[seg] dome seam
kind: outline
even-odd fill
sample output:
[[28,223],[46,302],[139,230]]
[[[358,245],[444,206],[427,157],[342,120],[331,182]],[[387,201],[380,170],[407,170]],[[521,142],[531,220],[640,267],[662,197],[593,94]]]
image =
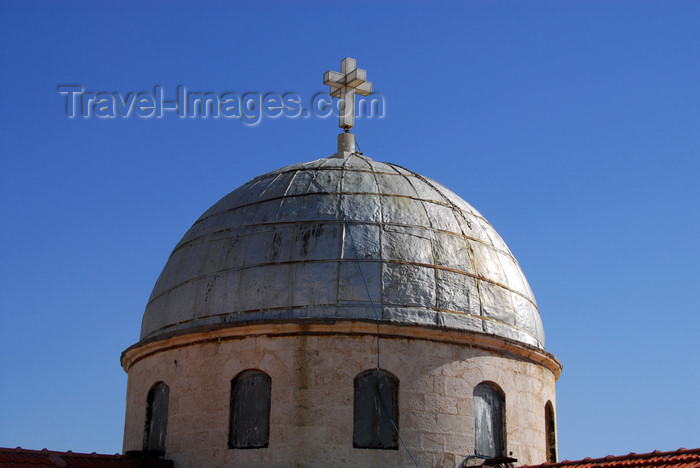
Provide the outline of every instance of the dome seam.
[[[431,236],[429,240],[433,262],[434,266],[438,263],[435,251],[436,248],[433,234],[436,228],[423,200],[421,200],[420,205],[423,210],[430,225],[431,231]],[[438,302],[437,285],[439,284],[438,269],[434,268],[433,271],[434,275],[433,276],[436,292],[434,300],[434,307],[438,307]],[[396,172],[403,176],[406,181],[411,187],[418,198],[419,194],[416,188],[406,175],[402,174],[392,165],[390,165]]]
[[[196,242],[217,234],[228,232],[232,233],[238,230],[243,230],[249,227],[272,226],[295,226],[299,224],[343,224],[343,220],[332,220],[289,221],[285,222],[268,222],[245,226],[241,226],[233,228],[223,229],[195,237],[182,244],[177,246],[173,251],[170,256],[182,248],[205,244],[206,241],[200,242]],[[455,232],[442,229],[419,225],[392,223],[385,223],[373,221],[357,221],[350,219],[350,223],[359,223],[366,225],[381,227],[386,226],[408,228],[418,228],[446,234],[466,239],[467,240],[476,242],[503,254],[511,258],[517,263],[517,261],[509,250],[500,249],[496,245],[487,243],[481,239],[467,235],[462,232]]]
[[[356,259],[314,259],[294,260],[260,263],[218,270],[210,273],[193,277],[181,282],[174,286],[163,291],[153,298],[149,300],[146,307],[162,296],[180,287],[190,283],[226,273],[262,267],[280,265],[289,265],[315,263],[355,263]],[[436,265],[398,260],[367,259],[361,260],[362,263],[398,264],[416,266],[460,274],[479,280],[484,281],[509,291],[522,297],[529,302],[539,311],[537,304],[522,293],[506,285],[477,274],[466,272],[462,270]]]

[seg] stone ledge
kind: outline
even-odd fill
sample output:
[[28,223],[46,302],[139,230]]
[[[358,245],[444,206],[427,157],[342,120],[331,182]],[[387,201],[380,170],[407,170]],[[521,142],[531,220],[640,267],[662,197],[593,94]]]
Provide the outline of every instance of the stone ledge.
[[[211,342],[223,341],[265,336],[270,337],[299,336],[377,336],[377,323],[372,321],[325,321],[313,322],[305,321],[301,323],[289,322],[255,324],[243,326],[218,325],[189,330],[184,333],[176,333],[151,340],[144,340],[129,347],[121,354],[121,363],[127,374],[134,364],[145,358],[163,351]],[[550,371],[557,381],[562,371],[562,364],[550,352],[509,339],[478,332],[455,330],[433,327],[423,327],[400,325],[381,324],[379,334],[381,339],[398,339],[431,341],[466,346],[490,351],[512,356],[542,366]]]

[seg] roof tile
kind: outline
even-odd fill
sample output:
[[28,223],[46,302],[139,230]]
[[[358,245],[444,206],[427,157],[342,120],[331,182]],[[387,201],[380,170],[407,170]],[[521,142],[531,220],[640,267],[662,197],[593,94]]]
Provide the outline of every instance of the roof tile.
[[52,468],[56,467],[69,468],[173,468],[172,460],[167,460],[150,457],[144,454],[130,455],[114,455],[98,454],[94,452],[90,454],[82,453],[50,451],[45,448],[41,450],[28,450],[20,447],[14,448],[0,448],[0,465],[4,468]]
[[675,451],[663,452],[656,450],[650,453],[639,454],[632,452],[627,455],[619,456],[608,455],[606,457],[594,459],[588,457],[582,460],[574,461],[565,460],[558,463],[548,463],[537,465],[525,465],[521,468],[562,468],[566,467],[585,468],[625,468],[629,467],[666,468],[700,468],[700,449],[689,449],[682,448]]

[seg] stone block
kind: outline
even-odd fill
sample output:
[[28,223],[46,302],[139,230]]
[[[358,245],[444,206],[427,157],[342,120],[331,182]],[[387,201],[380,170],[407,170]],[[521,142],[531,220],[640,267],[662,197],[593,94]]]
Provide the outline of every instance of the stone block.
[[466,239],[460,235],[456,235],[438,231],[433,233],[432,248],[434,255],[436,265],[472,274],[474,274],[474,270],[470,259],[468,245]]
[[476,280],[472,277],[459,273],[442,270],[437,270],[437,281],[436,285],[437,307],[441,309],[479,316],[480,310],[479,292],[477,286]]
[[328,263],[317,263],[305,263],[295,264],[293,268],[293,306],[300,306],[331,304],[335,304],[336,300],[336,288],[338,273],[338,263],[334,262]]
[[305,223],[297,225],[296,233],[294,239],[290,242],[293,246],[292,255],[292,260],[336,260],[339,258],[341,242],[341,234],[342,226],[338,223]]
[[381,211],[380,200],[378,196],[374,194],[343,194],[341,197],[342,209],[344,210],[343,223],[346,215],[351,226],[364,222],[377,223],[381,221]]
[[281,197],[286,194],[291,182],[294,177],[294,173],[286,172],[288,173],[280,173],[267,178],[267,185],[261,192],[259,198],[261,200],[267,200]]
[[361,262],[359,266],[357,262],[351,261],[340,263],[340,270],[338,280],[338,301],[357,301],[366,302],[370,301],[369,294],[375,302],[381,301],[381,263],[377,262]]
[[428,214],[432,227],[437,230],[446,231],[456,234],[461,234],[461,230],[453,209],[444,205],[424,201],[423,205]]
[[406,180],[405,176],[395,172],[392,169],[393,174],[386,174],[382,173],[376,174],[377,181],[382,190],[383,194],[390,195],[395,195],[411,197],[417,197],[417,193],[411,184]]
[[382,258],[391,261],[401,261],[431,265],[435,262],[431,246],[432,232],[426,229],[397,226],[386,226],[382,236]]
[[315,194],[304,195],[301,206],[301,210],[299,216],[298,221],[317,221],[330,220],[337,221],[343,219],[342,213],[339,206],[339,195]]
[[482,310],[483,315],[488,318],[502,323],[515,326],[515,312],[512,300],[512,296],[511,292],[497,285],[482,280],[480,283],[481,288]]
[[424,208],[421,202],[407,197],[387,196],[381,196],[382,216],[382,220],[384,224],[402,225],[422,227],[430,225]]
[[389,263],[383,265],[382,281],[383,299],[382,303],[406,306],[412,306],[435,307],[435,273],[433,269],[414,265],[396,264]]
[[286,197],[297,195],[301,195],[306,194],[309,189],[311,182],[313,179],[313,171],[300,171],[295,173],[285,193]]
[[374,175],[363,172],[351,171],[347,171],[343,177],[342,188],[343,193],[349,194],[358,193],[376,194],[379,192]]
[[434,183],[431,183],[430,179],[417,177],[410,177],[411,183],[419,198],[423,200],[432,201],[439,203],[446,203],[447,199],[436,189]]
[[301,207],[304,197],[302,196],[296,196],[294,197],[286,197],[281,200],[280,207],[277,214],[276,221],[278,223],[292,223],[298,221],[301,211]]
[[340,192],[340,172],[337,170],[321,168],[315,171],[314,171],[308,187],[307,194],[315,193],[336,194]]
[[498,258],[498,252],[492,247],[483,243],[469,240],[469,244],[476,267],[476,271],[477,275],[499,284],[507,285],[507,279],[504,273]]
[[237,308],[239,310],[249,310],[273,308],[287,305],[290,292],[288,287],[289,279],[291,272],[291,267],[288,265],[271,265],[258,267],[257,269],[244,269],[241,273],[241,278]]

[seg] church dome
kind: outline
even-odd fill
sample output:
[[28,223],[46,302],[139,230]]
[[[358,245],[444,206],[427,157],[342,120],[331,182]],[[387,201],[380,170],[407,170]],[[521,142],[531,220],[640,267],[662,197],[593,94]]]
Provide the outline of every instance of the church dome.
[[273,322],[336,321],[375,321],[375,313],[368,291],[382,323],[459,330],[494,335],[544,349],[544,333],[534,296],[522,271],[506,244],[482,215],[460,197],[438,183],[395,164],[377,162],[355,153],[344,158],[329,158],[288,166],[254,178],[216,203],[198,219],[174,249],[153,290],[143,317],[141,341],[208,329]]

